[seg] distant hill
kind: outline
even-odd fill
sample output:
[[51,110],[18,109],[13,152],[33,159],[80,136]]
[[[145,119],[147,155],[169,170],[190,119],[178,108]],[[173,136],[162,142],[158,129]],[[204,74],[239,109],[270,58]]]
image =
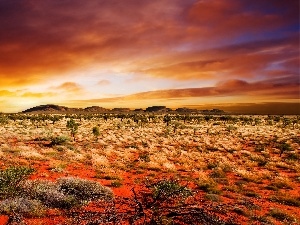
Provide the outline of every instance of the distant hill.
[[109,112],[110,110],[103,108],[104,107],[94,106],[89,107],[82,109],[84,108],[71,108],[63,106],[60,106],[52,104],[48,104],[46,105],[42,105],[33,107],[26,110],[22,111],[22,113],[56,113],[60,114],[67,113],[98,113]]
[[152,106],[145,109],[146,110],[140,109],[136,109],[132,110],[128,108],[120,108],[108,109],[101,107],[97,106],[93,106],[84,108],[71,108],[63,106],[60,106],[52,104],[48,104],[46,105],[42,105],[33,107],[26,110],[22,111],[22,113],[37,114],[67,114],[71,113],[75,114],[80,113],[86,114],[97,113],[144,113],[142,112],[149,113],[180,113],[184,114],[187,113],[220,114],[224,114],[226,113],[222,110],[217,109],[207,110],[201,110],[184,108],[180,108],[173,110],[164,106]]
[[63,106],[54,105],[50,104],[46,105],[44,105],[36,106],[32,108],[26,109],[28,110],[23,111],[23,113],[29,113],[42,112],[40,113],[46,112],[44,113],[49,112],[66,112],[74,110],[74,109]]

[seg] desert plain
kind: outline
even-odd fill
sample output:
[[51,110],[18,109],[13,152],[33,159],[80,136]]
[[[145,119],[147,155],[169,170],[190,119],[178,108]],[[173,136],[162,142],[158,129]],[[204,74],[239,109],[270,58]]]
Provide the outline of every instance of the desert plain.
[[123,224],[275,224],[300,224],[300,218],[300,123],[299,116],[226,115],[174,114],[90,114],[86,115],[74,114],[60,115],[48,114],[0,114],[0,224]]

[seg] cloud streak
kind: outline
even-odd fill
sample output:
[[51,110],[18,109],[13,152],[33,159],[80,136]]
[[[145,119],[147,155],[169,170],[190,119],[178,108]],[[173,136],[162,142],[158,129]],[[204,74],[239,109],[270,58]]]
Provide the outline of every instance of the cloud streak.
[[253,98],[261,96],[276,96],[277,99],[297,99],[299,96],[299,91],[300,85],[299,81],[295,80],[295,77],[286,77],[283,79],[279,79],[265,80],[257,82],[249,83],[243,80],[226,80],[218,83],[213,87],[195,88],[175,89],[152,91],[147,92],[143,92],[121,97],[88,100],[86,101],[100,102],[112,102],[120,100],[124,101],[128,101],[144,99],[175,99],[179,98],[200,97],[211,97],[234,96],[241,96],[245,95],[253,97]]
[[[238,77],[242,77],[246,78],[260,76],[284,76],[293,74],[298,77],[299,69],[299,61],[298,38],[295,36],[290,38],[264,41],[258,41],[241,44],[225,46],[218,48],[194,52],[190,52],[176,56],[166,61],[168,64],[161,67],[154,67],[144,70],[138,72],[147,74],[151,76],[160,77],[167,77],[181,80],[192,79],[220,79]],[[276,68],[273,67],[277,64]]]

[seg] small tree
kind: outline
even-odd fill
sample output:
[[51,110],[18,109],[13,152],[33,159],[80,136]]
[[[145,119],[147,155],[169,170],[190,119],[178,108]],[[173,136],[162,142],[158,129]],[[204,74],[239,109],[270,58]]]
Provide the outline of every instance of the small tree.
[[163,120],[167,125],[168,127],[169,125],[169,124],[171,121],[171,117],[169,115],[165,115],[163,119]]
[[99,137],[100,133],[99,127],[93,127],[92,131],[94,136],[95,136],[96,140],[98,140],[98,135]]
[[3,125],[8,123],[8,119],[4,114],[3,116],[0,112],[0,125]]
[[71,118],[68,122],[67,120],[67,124],[66,127],[70,129],[71,135],[74,139],[75,142],[75,135],[78,131],[78,124],[74,121],[75,120]]
[[55,122],[59,121],[61,118],[61,116],[55,115],[49,118],[52,122],[52,123],[54,126]]

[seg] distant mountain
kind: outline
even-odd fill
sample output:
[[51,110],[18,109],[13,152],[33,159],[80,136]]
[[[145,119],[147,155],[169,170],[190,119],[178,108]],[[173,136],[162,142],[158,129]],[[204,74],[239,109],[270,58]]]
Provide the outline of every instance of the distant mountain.
[[26,113],[44,113],[63,112],[67,112],[72,110],[73,109],[63,106],[54,105],[50,104],[46,104],[48,105],[42,105],[33,107],[23,111],[21,112]]
[[23,113],[38,114],[46,113],[44,114],[54,114],[83,113],[83,114],[88,113],[144,113],[142,112],[150,113],[183,113],[181,114],[188,113],[192,113],[215,114],[224,114],[226,113],[222,110],[217,109],[207,110],[201,110],[185,108],[180,108],[173,110],[164,106],[152,106],[145,109],[145,110],[141,109],[137,109],[131,110],[128,108],[116,108],[112,109],[112,110],[97,106],[93,106],[84,108],[71,108],[63,106],[60,106],[52,104],[48,104],[46,105],[42,105],[33,107],[23,111],[21,112]]
[[33,107],[26,110],[22,111],[22,113],[95,113],[108,112],[109,110],[102,107],[97,106],[93,106],[85,108],[71,108],[63,106],[60,106],[52,104],[48,104],[46,105],[42,105]]

